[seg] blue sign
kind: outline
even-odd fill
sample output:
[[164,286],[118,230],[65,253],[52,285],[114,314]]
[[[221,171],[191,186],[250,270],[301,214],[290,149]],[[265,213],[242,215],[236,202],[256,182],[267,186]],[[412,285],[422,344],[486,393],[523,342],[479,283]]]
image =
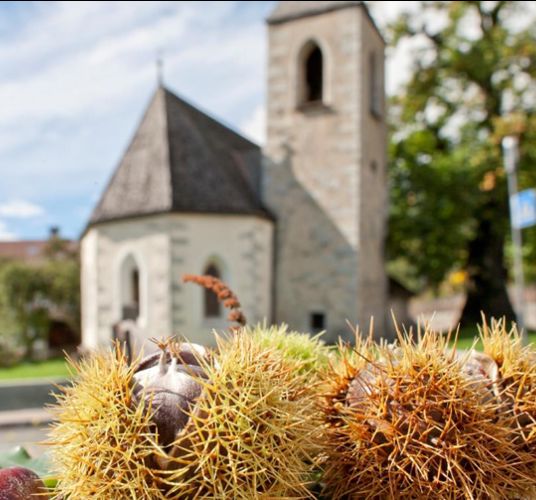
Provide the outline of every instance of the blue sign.
[[516,228],[521,229],[529,227],[536,224],[536,189],[529,189],[517,193],[511,196],[510,200],[512,216],[512,225]]

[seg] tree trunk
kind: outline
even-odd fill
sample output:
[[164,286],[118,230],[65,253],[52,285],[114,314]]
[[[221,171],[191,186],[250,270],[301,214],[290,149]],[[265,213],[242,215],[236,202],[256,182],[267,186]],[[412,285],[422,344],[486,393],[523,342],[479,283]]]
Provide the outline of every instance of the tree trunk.
[[505,317],[507,321],[515,320],[515,314],[506,290],[507,278],[507,272],[504,261],[505,225],[503,221],[504,207],[490,199],[484,206],[479,218],[476,237],[470,242],[467,268],[468,276],[467,299],[460,320],[462,326],[474,326],[481,321],[482,312],[488,317],[500,318]]

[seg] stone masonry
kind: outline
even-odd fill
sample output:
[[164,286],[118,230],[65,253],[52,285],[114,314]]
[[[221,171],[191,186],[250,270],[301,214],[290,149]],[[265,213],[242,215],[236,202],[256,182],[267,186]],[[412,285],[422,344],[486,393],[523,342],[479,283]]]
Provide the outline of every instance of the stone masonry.
[[[360,2],[337,2],[342,8],[328,7],[325,11],[295,16],[287,19],[269,19],[268,101],[267,114],[268,126],[264,180],[265,201],[276,217],[275,320],[289,322],[293,327],[306,331],[311,330],[311,314],[325,314],[325,325],[332,339],[340,335],[348,339],[352,337],[347,321],[366,329],[372,315],[379,333],[383,334],[386,299],[386,280],[383,255],[386,202],[386,129],[383,114],[374,115],[369,111],[371,97],[371,57],[376,57],[376,82],[383,98],[384,43]],[[315,43],[321,50],[323,58],[323,98],[321,103],[302,104],[300,100],[302,80],[302,51],[309,43]]]

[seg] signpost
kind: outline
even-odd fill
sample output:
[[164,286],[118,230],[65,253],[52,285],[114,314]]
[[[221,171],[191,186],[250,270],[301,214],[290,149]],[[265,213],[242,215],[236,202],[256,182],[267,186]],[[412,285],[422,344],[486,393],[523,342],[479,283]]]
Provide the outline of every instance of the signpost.
[[510,200],[512,217],[512,225],[518,229],[523,229],[536,224],[536,189],[528,189],[512,195]]
[[509,198],[510,202],[510,213],[514,260],[514,269],[516,296],[516,314],[518,327],[521,333],[523,343],[527,344],[528,338],[524,323],[525,300],[524,299],[524,280],[522,258],[522,237],[521,230],[536,223],[536,191],[529,190],[518,192],[517,179],[518,147],[518,139],[514,136],[508,136],[503,139],[502,143],[504,156],[505,168],[507,174]]

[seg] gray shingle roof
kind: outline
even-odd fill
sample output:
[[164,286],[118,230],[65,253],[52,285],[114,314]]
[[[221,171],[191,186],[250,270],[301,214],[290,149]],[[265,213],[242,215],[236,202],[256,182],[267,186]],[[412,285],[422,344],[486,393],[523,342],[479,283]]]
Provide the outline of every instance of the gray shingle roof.
[[164,88],[160,87],[156,91],[128,148],[91,216],[89,224],[150,214],[170,212],[183,212],[243,214],[271,217],[262,204],[260,194],[261,152],[259,147]]

